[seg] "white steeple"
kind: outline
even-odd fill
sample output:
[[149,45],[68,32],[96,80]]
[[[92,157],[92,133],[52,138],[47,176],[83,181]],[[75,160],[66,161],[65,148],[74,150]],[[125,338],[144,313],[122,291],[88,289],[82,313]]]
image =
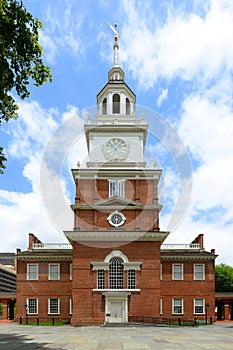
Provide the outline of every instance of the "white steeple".
[[116,28],[117,28],[117,23],[115,23],[114,27],[108,22],[109,25],[114,34],[114,43],[113,47],[114,51],[114,67],[119,66],[119,47],[118,40],[120,37],[120,36]]

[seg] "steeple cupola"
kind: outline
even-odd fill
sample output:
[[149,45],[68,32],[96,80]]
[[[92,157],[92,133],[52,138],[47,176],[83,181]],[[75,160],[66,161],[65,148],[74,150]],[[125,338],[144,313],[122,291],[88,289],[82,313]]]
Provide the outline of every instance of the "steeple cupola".
[[97,113],[95,118],[89,116],[88,123],[84,125],[85,130],[89,159],[87,163],[88,168],[104,167],[125,168],[146,167],[146,163],[144,160],[144,149],[146,141],[148,126],[145,121],[144,116],[140,118],[136,117],[135,108],[136,96],[125,82],[125,74],[119,63],[119,34],[114,26],[110,25],[110,27],[114,33],[113,44],[113,65],[108,74],[108,81],[97,96]]
[[108,73],[108,82],[99,93],[97,96],[98,110],[98,115],[117,115],[126,116],[134,115],[135,108],[136,96],[124,81],[125,77],[125,73],[119,65],[119,34],[116,28],[116,23],[114,28],[110,23],[109,24],[114,33],[113,54],[114,52],[113,66]]

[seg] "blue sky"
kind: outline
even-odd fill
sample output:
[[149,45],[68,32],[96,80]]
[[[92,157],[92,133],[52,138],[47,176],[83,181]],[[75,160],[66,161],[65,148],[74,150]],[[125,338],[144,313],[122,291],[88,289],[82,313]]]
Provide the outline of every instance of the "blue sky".
[[[19,102],[19,119],[3,125],[0,132],[1,143],[5,148],[8,158],[6,171],[0,178],[0,221],[1,251],[14,251],[18,247],[23,248],[27,247],[27,233],[33,232],[44,242],[65,242],[62,230],[72,229],[73,219],[69,204],[73,202],[74,190],[69,169],[76,166],[77,161],[85,161],[86,149],[83,126],[88,113],[94,114],[97,94],[107,82],[107,74],[113,63],[112,34],[107,22],[117,23],[120,36],[120,63],[126,74],[125,80],[137,96],[138,112],[143,112],[150,127],[147,146],[148,159],[155,159],[164,171],[159,192],[163,206],[160,226],[162,230],[172,230],[167,242],[190,243],[200,232],[205,234],[205,249],[215,248],[218,255],[217,263],[233,264],[233,256],[231,250],[233,243],[233,156],[233,116],[232,95],[233,49],[232,45],[233,21],[233,2],[229,0],[214,0],[120,1],[104,0],[94,1],[24,0],[27,9],[43,23],[40,39],[44,49],[44,60],[51,68],[54,82],[38,88],[31,87],[31,97],[27,100]],[[42,167],[48,154],[53,157],[49,167]],[[165,124],[166,131],[160,131]]]

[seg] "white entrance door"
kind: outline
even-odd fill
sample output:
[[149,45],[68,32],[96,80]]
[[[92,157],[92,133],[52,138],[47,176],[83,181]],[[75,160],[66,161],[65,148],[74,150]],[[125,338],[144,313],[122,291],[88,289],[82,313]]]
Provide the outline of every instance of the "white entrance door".
[[109,315],[110,313],[109,322],[112,323],[120,323],[124,322],[124,301],[122,300],[113,300],[109,302]]

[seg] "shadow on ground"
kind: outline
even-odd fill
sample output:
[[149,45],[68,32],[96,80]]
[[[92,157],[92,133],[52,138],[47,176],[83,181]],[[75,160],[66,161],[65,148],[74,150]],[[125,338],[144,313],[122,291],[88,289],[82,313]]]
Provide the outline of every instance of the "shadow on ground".
[[15,334],[2,334],[0,328],[0,349],[3,350],[44,350],[49,348],[51,350],[64,350],[61,348],[53,348],[51,347],[51,343],[40,343],[36,342],[28,336]]

